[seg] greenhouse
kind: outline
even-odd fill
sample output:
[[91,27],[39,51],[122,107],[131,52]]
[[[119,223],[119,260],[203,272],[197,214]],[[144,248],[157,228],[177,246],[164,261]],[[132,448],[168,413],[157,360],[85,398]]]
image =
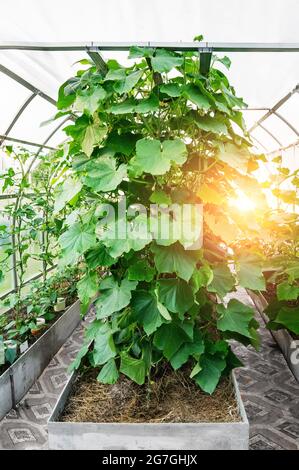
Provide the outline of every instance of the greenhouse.
[[[74,1],[11,0],[1,2],[0,36],[0,450],[111,450],[107,463],[137,466],[135,451],[148,451],[149,464],[181,464],[180,456],[189,457],[184,466],[195,464],[197,450],[299,450],[299,42],[298,31],[299,4],[295,0],[203,1],[87,0],[83,6]],[[127,451],[128,460],[119,461],[117,451]]]

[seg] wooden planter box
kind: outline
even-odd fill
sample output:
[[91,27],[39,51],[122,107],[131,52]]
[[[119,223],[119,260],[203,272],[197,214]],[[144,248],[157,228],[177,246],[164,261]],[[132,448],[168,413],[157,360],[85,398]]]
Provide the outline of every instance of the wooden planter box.
[[73,373],[70,377],[56,404],[48,423],[49,448],[57,450],[185,450],[214,450],[223,449],[244,450],[248,449],[249,435],[249,425],[234,373],[231,374],[240,414],[240,421],[232,423],[113,423],[93,423],[59,422],[59,418],[69,395],[77,373]]
[[4,417],[8,411],[20,401],[36,381],[53,357],[58,351],[76,327],[80,321],[80,302],[78,299],[74,304],[70,306],[54,324],[31,346],[0,376],[0,420]]
[[[288,364],[290,369],[298,382],[299,382],[299,341],[294,340],[290,334],[286,329],[276,330],[278,331],[269,330],[275,340],[278,344]],[[268,302],[262,294],[247,290],[247,291],[255,306],[265,322],[269,322],[268,316],[264,313],[264,309],[268,306]]]

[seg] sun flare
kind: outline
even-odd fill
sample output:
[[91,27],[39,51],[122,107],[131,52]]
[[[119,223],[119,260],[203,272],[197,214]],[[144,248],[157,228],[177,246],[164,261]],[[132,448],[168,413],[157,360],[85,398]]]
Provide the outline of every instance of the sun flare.
[[245,193],[240,190],[236,190],[237,197],[235,198],[231,198],[229,201],[229,205],[234,207],[240,211],[241,212],[248,212],[253,211],[256,207],[256,205],[253,200],[248,197]]

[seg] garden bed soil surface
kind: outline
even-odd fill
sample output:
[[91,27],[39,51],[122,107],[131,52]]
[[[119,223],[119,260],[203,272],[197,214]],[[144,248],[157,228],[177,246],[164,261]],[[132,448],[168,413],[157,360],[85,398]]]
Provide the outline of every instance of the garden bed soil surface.
[[122,423],[183,423],[206,422],[240,422],[240,416],[232,382],[229,378],[223,379],[218,386],[213,395],[209,395],[200,390],[198,386],[189,378],[190,371],[188,367],[176,372],[167,367],[160,376],[152,381],[150,395],[147,385],[139,386],[121,374],[117,383],[113,385],[100,384],[96,379],[99,371],[94,370],[77,376],[72,391],[67,401],[64,411],[60,417],[60,421],[67,422]]

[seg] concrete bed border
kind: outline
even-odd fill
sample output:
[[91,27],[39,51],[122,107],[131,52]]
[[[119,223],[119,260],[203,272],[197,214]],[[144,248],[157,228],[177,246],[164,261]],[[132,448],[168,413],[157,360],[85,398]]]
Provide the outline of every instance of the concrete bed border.
[[[299,340],[296,345],[296,343],[294,339],[286,329],[282,329],[275,331],[273,330],[269,330],[275,340],[279,346],[288,364],[288,365],[296,380],[299,382]],[[266,323],[270,320],[264,312],[265,308],[269,305],[262,293],[258,293],[247,289],[248,294],[252,300],[257,310],[262,317]],[[292,359],[293,357],[298,360],[296,365]]]
[[0,377],[0,420],[21,400],[38,378],[54,356],[58,351],[80,322],[80,302],[78,299],[66,310],[56,322],[11,365]]
[[249,443],[249,424],[234,372],[231,373],[232,380],[241,418],[239,422],[224,423],[93,423],[59,422],[59,418],[63,410],[77,375],[73,373],[65,386],[48,421],[49,448],[55,450],[161,450],[216,450],[220,449],[247,450]]

